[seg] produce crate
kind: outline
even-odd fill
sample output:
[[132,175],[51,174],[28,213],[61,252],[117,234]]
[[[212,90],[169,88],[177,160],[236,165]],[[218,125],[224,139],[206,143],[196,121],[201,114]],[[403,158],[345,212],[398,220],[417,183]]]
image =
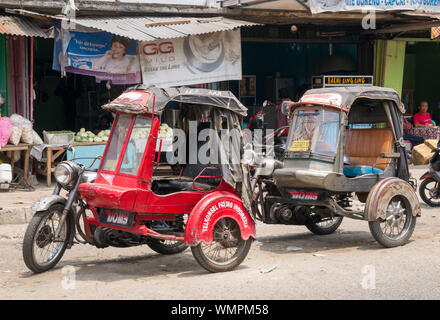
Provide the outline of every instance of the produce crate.
[[59,132],[59,133],[43,131],[44,141],[45,144],[66,144],[66,145],[70,144],[74,141],[75,133],[70,131],[68,132]]

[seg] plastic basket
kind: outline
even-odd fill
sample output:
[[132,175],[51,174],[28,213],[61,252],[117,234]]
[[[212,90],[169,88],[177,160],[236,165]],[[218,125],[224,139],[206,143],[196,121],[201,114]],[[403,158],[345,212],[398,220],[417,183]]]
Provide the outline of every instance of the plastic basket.
[[73,142],[74,142],[75,133],[73,132],[59,133],[49,133],[45,131],[43,131],[44,141],[45,144],[69,144]]

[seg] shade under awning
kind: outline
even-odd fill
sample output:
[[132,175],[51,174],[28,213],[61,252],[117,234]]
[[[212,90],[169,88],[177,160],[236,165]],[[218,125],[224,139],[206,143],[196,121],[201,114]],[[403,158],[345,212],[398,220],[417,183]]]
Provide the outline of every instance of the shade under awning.
[[70,23],[74,23],[80,26],[90,28],[96,29],[132,39],[140,41],[154,41],[160,39],[169,39],[221,31],[232,30],[241,27],[260,25],[257,23],[230,19],[222,17],[208,18],[180,17],[100,17],[86,18],[80,17],[75,19],[70,19]]
[[0,34],[5,34],[19,36],[40,37],[47,38],[47,35],[41,30],[39,26],[34,23],[26,18],[22,17],[12,16],[0,16]]

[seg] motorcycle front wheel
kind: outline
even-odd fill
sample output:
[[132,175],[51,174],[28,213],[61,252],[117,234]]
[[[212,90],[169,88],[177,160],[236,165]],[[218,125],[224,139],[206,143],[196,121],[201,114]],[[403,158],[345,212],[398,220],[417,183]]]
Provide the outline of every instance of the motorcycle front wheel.
[[[419,193],[422,200],[427,204],[432,207],[439,207],[440,205],[440,191],[439,189],[440,187],[438,182],[432,178],[428,178],[423,181],[420,185],[419,189]],[[433,201],[433,199],[437,200],[438,201]]]
[[67,218],[60,232],[59,239],[55,240],[54,237],[60,221],[64,207],[62,204],[55,204],[45,211],[37,212],[32,218],[28,226],[24,237],[22,254],[25,264],[30,270],[36,273],[40,273],[48,270],[54,267],[62,257],[65,251],[70,238],[73,225],[72,219]]

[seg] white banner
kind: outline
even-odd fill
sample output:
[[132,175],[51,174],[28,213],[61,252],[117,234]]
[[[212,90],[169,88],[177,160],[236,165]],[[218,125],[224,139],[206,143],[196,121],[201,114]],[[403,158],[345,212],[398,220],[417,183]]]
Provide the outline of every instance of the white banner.
[[373,10],[377,11],[398,10],[405,10],[427,12],[440,13],[440,0],[310,0],[311,13],[332,12],[336,12],[358,10]]
[[[148,4],[171,5],[182,5],[199,6],[216,7],[220,7],[220,4],[215,0],[92,0],[88,2],[94,3],[92,2],[110,2],[129,3]],[[76,1],[79,2],[81,1]]]
[[240,29],[237,30],[217,32],[198,35],[194,35],[183,38],[167,39],[151,42],[140,42],[138,47],[142,72],[143,84],[152,85],[166,87],[197,84],[215,82],[227,80],[241,80],[242,76],[241,57],[241,48]]

